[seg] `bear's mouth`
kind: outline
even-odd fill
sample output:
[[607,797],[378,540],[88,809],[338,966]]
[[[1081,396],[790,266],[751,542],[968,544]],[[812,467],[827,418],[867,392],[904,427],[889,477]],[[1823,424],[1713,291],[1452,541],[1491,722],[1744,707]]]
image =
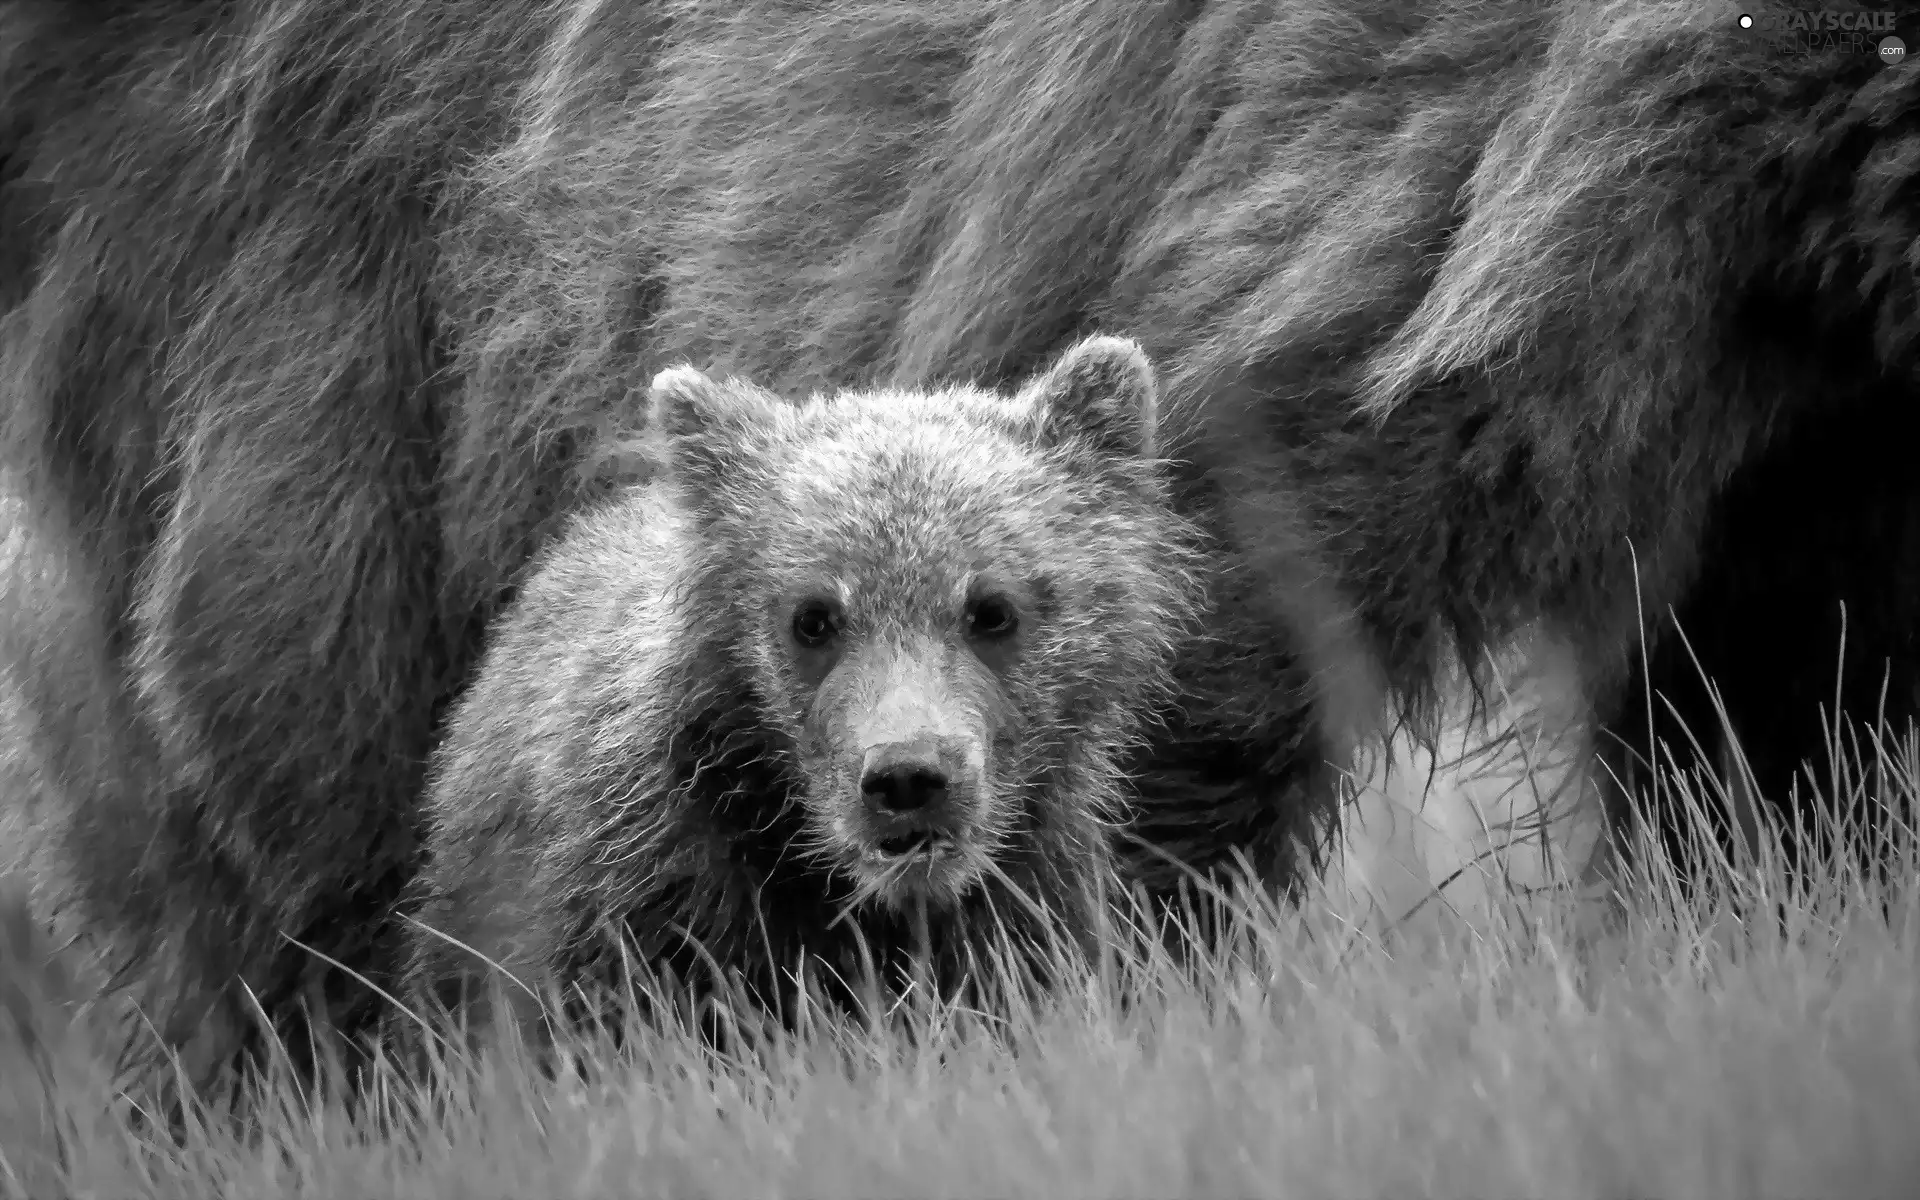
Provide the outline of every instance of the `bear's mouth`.
[[927,831],[916,831],[883,839],[876,843],[875,848],[878,855],[889,859],[942,857],[954,851],[955,845],[952,839]]
[[858,849],[848,866],[870,896],[885,906],[898,910],[917,901],[929,901],[942,908],[958,902],[977,880],[981,868],[974,856],[979,852],[966,841],[942,830],[887,831],[887,836],[871,838]]

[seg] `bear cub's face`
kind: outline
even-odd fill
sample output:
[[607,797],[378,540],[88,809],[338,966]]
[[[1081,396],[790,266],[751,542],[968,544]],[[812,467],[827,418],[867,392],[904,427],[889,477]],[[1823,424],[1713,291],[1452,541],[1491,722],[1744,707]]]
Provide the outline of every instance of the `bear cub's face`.
[[687,367],[663,372],[653,383],[651,429],[664,440],[666,468],[700,531],[703,570],[722,580],[730,632],[762,724],[790,748],[803,780],[807,851],[822,868],[852,880],[858,900],[951,907],[987,878],[1010,880],[1008,866],[1049,856],[1090,856],[1103,865],[1116,753],[1163,674],[1173,631],[1189,614],[1182,534],[1154,462],[1155,386],[1151,367],[1133,342],[1095,337],[1011,398],[975,389],[844,393],[793,405],[740,381],[717,382]]

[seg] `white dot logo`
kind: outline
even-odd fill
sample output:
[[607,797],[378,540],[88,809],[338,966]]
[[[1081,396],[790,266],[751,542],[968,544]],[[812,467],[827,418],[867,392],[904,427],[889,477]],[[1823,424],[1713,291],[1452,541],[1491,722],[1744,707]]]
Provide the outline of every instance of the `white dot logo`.
[[1738,18],[1739,27],[1744,30],[1753,28],[1754,23],[1754,18],[1749,14],[1742,13]]

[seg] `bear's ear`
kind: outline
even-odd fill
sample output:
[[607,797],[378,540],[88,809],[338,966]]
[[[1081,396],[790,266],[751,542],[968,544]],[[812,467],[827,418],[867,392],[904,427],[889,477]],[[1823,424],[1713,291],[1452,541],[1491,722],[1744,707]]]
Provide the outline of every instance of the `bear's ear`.
[[650,383],[647,404],[646,429],[661,448],[664,468],[703,494],[726,482],[742,464],[738,460],[750,435],[773,417],[779,401],[756,387],[735,381],[718,382],[690,366],[676,366],[659,372]]
[[1155,457],[1157,453],[1157,376],[1149,359],[1136,341],[1112,336],[1094,336],[1078,342],[1049,370],[1020,389],[1019,398],[1029,404],[1045,438],[1077,435],[1087,439],[1108,453],[1123,457]]
[[649,388],[647,426],[669,439],[700,438],[723,429],[744,429],[756,427],[774,411],[772,399],[759,389],[733,382],[718,382],[693,367],[681,365],[660,371],[653,379]]

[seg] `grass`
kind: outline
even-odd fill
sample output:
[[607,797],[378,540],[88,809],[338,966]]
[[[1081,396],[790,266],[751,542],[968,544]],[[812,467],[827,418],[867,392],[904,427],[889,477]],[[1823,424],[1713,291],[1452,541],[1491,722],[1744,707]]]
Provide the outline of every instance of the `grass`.
[[[1240,936],[1193,971],[1154,949],[1129,949],[1079,987],[1025,1000],[1005,1024],[921,1004],[905,1017],[912,1038],[837,1019],[727,1061],[676,1029],[635,1030],[626,1052],[581,1043],[594,1071],[551,1081],[510,1050],[445,1061],[425,1088],[387,1070],[365,1112],[282,1083],[263,1086],[249,1130],[209,1119],[165,1140],[145,1131],[98,1063],[84,1020],[66,1020],[61,981],[38,970],[36,934],[13,915],[0,951],[0,1189],[2,1197],[515,1197],[1259,1197],[1897,1197],[1920,1179],[1920,892],[1914,830],[1903,823],[1885,846],[1890,879],[1867,879],[1848,857],[1786,879],[1769,830],[1747,863],[1709,855],[1687,881],[1660,864],[1628,871],[1599,922],[1591,898],[1545,897],[1482,920],[1442,916],[1386,938],[1363,936],[1325,901],[1295,912],[1224,897]],[[1913,743],[1877,744],[1836,779],[1910,805],[1920,772]],[[1704,823],[1704,799],[1682,775],[1667,780],[1682,808]]]

